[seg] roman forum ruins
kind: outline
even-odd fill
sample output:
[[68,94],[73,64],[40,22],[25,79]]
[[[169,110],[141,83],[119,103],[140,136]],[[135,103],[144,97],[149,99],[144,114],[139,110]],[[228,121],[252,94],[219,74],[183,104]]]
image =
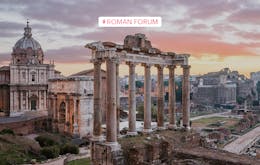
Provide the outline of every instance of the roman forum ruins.
[[[153,48],[150,41],[146,39],[144,34],[127,35],[124,40],[124,45],[121,45],[110,42],[95,42],[87,44],[86,47],[92,50],[92,61],[94,64],[94,112],[93,141],[101,141],[105,139],[102,136],[102,122],[101,118],[102,114],[101,99],[107,99],[106,116],[106,140],[105,144],[113,149],[117,149],[119,145],[117,141],[119,117],[118,118],[119,98],[119,74],[118,76],[119,69],[119,65],[124,62],[129,66],[129,118],[128,116],[129,124],[128,135],[137,135],[136,124],[136,119],[135,76],[135,69],[136,65],[141,64],[144,68],[145,77],[144,82],[144,125],[143,132],[148,133],[152,131],[151,122],[152,122],[151,115],[151,67],[153,66],[157,67],[158,73],[158,91],[157,96],[158,100],[157,119],[157,129],[165,129],[164,116],[164,104],[163,69],[166,68],[169,70],[169,123],[168,128],[172,129],[176,128],[176,114],[175,81],[174,82],[175,74],[175,69],[177,66],[181,66],[183,70],[182,95],[182,125],[186,130],[190,129],[190,82],[189,84],[190,66],[188,63],[189,54],[176,54],[172,52],[161,52],[158,48]],[[107,78],[107,98],[101,98],[101,87],[106,84],[101,84],[101,64],[106,62]]]

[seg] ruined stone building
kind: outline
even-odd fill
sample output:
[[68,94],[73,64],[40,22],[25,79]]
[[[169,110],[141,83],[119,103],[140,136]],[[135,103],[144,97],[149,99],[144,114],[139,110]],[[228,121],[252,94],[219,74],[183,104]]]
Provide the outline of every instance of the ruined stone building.
[[[53,121],[53,131],[63,133],[70,135],[82,137],[90,136],[92,132],[93,126],[93,80],[93,69],[90,70],[85,70],[67,77],[59,78],[55,78],[49,79],[49,89],[48,87],[49,95],[49,114]],[[106,80],[105,73],[106,72],[102,70],[103,75],[102,80],[104,83]],[[102,93],[105,97],[106,93],[106,88],[104,85],[102,89]],[[105,107],[106,103],[106,100],[102,100],[102,107]],[[102,108],[103,112],[106,108]],[[106,116],[103,116],[104,121]]]
[[196,103],[211,104],[211,105],[216,104],[235,104],[238,97],[245,99],[251,98],[249,99],[254,100],[257,98],[257,94],[256,89],[252,80],[248,79],[243,75],[240,74],[236,71],[232,71],[228,68],[225,68],[217,72],[211,72],[204,75],[198,77],[197,80],[197,85],[195,86],[194,93],[194,100]]
[[29,111],[40,111],[47,114],[47,91],[48,89],[47,80],[55,76],[54,64],[44,64],[44,54],[42,49],[39,43],[32,36],[31,29],[27,21],[27,25],[24,29],[24,36],[15,43],[11,57],[11,61],[9,66],[1,67],[0,72],[0,107],[1,111],[5,112],[5,115],[14,116],[19,116]]

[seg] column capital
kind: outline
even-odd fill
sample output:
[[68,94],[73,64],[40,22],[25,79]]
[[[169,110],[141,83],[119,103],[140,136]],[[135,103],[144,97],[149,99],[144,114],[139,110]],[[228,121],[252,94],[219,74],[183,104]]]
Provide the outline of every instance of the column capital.
[[100,64],[98,65],[100,65],[104,62],[103,61],[102,59],[94,59],[90,62],[92,62],[96,65]]
[[180,66],[184,69],[190,69],[191,66],[189,65],[182,65]]
[[159,69],[164,69],[165,65],[161,64],[155,64],[155,68],[156,67]]
[[174,69],[178,66],[174,65],[168,65],[167,68],[170,69]]
[[111,58],[106,58],[106,61],[109,61],[116,64],[119,64],[120,62],[119,58],[115,57],[109,57]]
[[143,63],[140,65],[147,68],[150,68],[152,65],[153,64]]
[[134,67],[139,63],[128,61],[127,60],[126,65],[129,65],[129,67],[132,66]]

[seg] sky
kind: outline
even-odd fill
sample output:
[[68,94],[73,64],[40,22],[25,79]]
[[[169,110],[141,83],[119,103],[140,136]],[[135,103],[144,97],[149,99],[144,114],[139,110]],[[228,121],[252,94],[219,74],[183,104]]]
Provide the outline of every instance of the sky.
[[[156,47],[163,51],[171,51],[177,53],[188,53],[192,55],[189,60],[191,67],[191,74],[202,74],[213,71],[217,71],[223,68],[227,67],[240,72],[249,76],[250,72],[260,71],[260,0],[160,0],[116,0],[76,0],[70,1],[64,0],[0,0],[0,66],[9,64],[11,57],[12,48],[18,39],[22,38],[27,19],[29,19],[30,25],[32,29],[33,37],[40,43],[45,55],[45,64],[54,59],[57,69],[65,75],[69,75],[76,72],[94,67],[89,62],[91,52],[83,46],[90,42],[99,41],[109,41],[122,44],[125,36],[129,34],[144,33],[152,43],[153,47]],[[140,28],[104,28],[98,27],[98,16],[157,16],[162,17],[162,27]],[[128,67],[124,65],[120,66],[120,75],[128,74]],[[143,67],[137,66],[138,73],[143,74]],[[179,67],[176,72],[180,74],[182,70]],[[154,67],[151,72],[156,73]]]

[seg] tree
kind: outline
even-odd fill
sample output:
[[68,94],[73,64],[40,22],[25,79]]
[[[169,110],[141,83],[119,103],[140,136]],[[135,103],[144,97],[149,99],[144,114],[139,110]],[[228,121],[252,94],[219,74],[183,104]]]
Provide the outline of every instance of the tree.
[[238,98],[237,96],[237,103],[240,105],[244,103],[245,99],[245,98],[239,96]]
[[144,85],[144,83],[140,81],[136,81],[135,84],[136,84],[136,88],[142,88]]
[[[144,115],[144,105],[139,105],[141,106],[137,107],[138,116],[143,119]],[[157,110],[156,106],[151,106],[151,111],[152,119],[156,119],[157,117]]]

